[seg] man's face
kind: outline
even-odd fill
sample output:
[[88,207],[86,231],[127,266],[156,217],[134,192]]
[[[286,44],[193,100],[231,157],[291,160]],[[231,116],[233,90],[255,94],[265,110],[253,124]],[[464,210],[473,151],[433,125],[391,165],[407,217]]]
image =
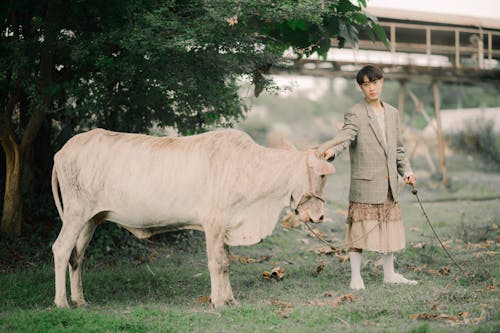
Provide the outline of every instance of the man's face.
[[382,90],[383,82],[383,78],[373,81],[369,81],[368,77],[366,75],[363,79],[363,83],[359,85],[367,101],[371,102],[375,102],[380,99],[380,97]]

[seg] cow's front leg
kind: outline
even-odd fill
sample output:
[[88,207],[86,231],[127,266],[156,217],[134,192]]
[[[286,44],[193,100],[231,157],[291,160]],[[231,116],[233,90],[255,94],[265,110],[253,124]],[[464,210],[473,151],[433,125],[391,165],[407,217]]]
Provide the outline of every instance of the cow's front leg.
[[208,265],[211,282],[211,303],[216,308],[226,305],[232,305],[236,303],[234,299],[229,279],[230,263],[227,251],[227,247],[224,243],[224,230],[219,227],[215,227],[212,225],[207,232],[205,231],[207,249]]

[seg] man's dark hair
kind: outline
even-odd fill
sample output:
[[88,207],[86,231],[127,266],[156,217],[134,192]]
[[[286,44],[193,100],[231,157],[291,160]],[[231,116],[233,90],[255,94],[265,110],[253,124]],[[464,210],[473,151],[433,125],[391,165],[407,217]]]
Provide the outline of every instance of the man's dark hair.
[[361,85],[364,81],[364,77],[366,76],[370,82],[372,82],[383,78],[383,73],[381,69],[374,65],[366,65],[357,73],[356,80],[359,85]]

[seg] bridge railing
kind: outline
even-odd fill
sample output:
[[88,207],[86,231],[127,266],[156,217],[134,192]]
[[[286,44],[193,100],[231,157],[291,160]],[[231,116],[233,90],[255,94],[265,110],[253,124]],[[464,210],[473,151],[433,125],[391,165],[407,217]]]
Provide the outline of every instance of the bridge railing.
[[465,67],[486,70],[500,67],[500,31],[469,27],[462,27],[441,25],[408,23],[402,22],[380,22],[390,41],[390,49],[388,50],[382,42],[373,42],[362,34],[357,48],[361,50],[370,50],[389,51],[394,55],[398,53],[413,53],[427,56],[427,66],[436,66],[435,56],[443,56],[447,61],[441,62],[440,66],[451,66],[457,68]]

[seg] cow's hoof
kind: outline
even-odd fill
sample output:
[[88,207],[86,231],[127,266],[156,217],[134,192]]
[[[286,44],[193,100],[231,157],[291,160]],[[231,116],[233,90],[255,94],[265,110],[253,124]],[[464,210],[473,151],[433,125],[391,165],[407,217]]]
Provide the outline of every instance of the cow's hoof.
[[216,309],[228,306],[233,306],[238,304],[238,302],[237,301],[233,299],[231,299],[227,300],[214,302],[214,301],[211,302],[211,306]]
[[229,306],[233,306],[238,305],[238,302],[234,299],[229,299],[231,300],[227,300],[223,303],[225,303],[225,305]]
[[223,302],[211,302],[211,308],[216,309],[223,308],[225,305],[225,303]]
[[54,303],[57,308],[65,309],[69,309],[70,307],[67,301],[55,301]]
[[87,307],[89,305],[87,301],[84,300],[86,299],[82,299],[78,300],[72,300],[72,304],[76,306],[77,307]]

